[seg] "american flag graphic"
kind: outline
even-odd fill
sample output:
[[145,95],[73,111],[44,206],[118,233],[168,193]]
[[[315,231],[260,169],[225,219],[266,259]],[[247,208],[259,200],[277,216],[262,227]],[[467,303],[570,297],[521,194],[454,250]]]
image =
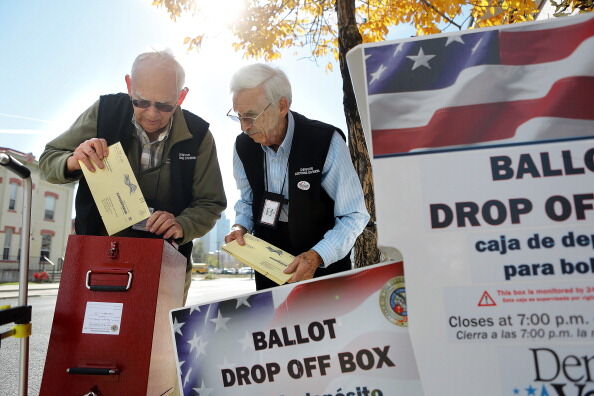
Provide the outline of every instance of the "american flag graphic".
[[181,382],[184,395],[198,395],[202,396],[222,394],[214,391],[219,387],[212,384],[219,384],[221,376],[220,369],[227,367],[231,367],[233,363],[227,360],[227,355],[231,355],[234,350],[244,353],[250,349],[250,331],[260,329],[262,322],[266,323],[271,320],[274,312],[272,293],[269,291],[201,306],[196,306],[172,312],[172,324],[178,359],[178,364]]
[[594,134],[594,14],[561,18],[553,22],[513,25],[487,30],[469,31],[457,34],[425,39],[413,39],[388,45],[365,48],[364,55],[374,157],[377,158],[439,150],[450,150],[479,145],[488,146],[544,141],[591,138]]
[[[314,396],[330,385],[335,392],[337,380],[343,387],[370,386],[374,383],[388,383],[393,385],[397,380],[418,381],[418,375],[406,329],[389,322],[380,311],[379,292],[391,279],[402,275],[402,262],[349,271],[343,275],[293,285],[288,285],[227,300],[204,305],[182,308],[171,312],[171,323],[177,357],[179,381],[183,395],[259,395],[274,396],[305,395],[309,389]],[[345,374],[340,373],[335,360],[325,376],[313,374],[310,378],[295,379],[287,375],[287,364],[289,360],[325,354],[333,354],[332,350],[341,351],[358,350],[362,347],[367,347],[387,344],[392,344],[392,360],[410,354],[410,361],[396,364],[397,368],[388,367],[364,373],[371,379],[361,381],[361,373]],[[285,328],[290,338],[295,325],[300,325],[305,333],[308,323],[329,318],[336,319],[336,338],[305,344],[255,350],[252,333]],[[281,371],[272,381],[239,385],[236,380],[234,385],[224,387],[222,369],[234,370],[238,367],[251,367],[272,362],[278,363]]]

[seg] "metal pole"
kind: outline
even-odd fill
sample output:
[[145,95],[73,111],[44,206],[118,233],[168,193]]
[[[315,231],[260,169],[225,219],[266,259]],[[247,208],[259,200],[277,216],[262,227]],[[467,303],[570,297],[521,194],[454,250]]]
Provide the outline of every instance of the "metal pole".
[[[19,306],[26,306],[28,295],[28,277],[30,246],[31,205],[32,201],[32,182],[30,176],[24,180],[23,204],[22,215],[22,250],[20,260],[19,298],[18,301]],[[19,384],[19,395],[23,396],[27,396],[28,382],[29,354],[29,337],[25,337],[20,339],[20,368],[21,376]]]
[[[30,175],[30,170],[18,161],[4,153],[0,153],[0,165],[5,166],[18,175],[24,180],[22,218],[21,243],[22,247],[21,252],[19,270],[19,289],[18,306],[27,306],[28,290],[29,248],[32,193],[32,183]],[[27,396],[29,357],[29,337],[25,337],[20,339],[20,374],[18,392],[19,396]]]

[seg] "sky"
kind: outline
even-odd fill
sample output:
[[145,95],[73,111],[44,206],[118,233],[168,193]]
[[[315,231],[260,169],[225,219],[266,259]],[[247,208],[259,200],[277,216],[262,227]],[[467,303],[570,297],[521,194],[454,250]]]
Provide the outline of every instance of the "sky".
[[[165,10],[151,5],[151,0],[62,0],[50,2],[41,0],[12,1],[0,0],[0,146],[32,154],[38,159],[46,143],[67,129],[81,113],[98,99],[99,95],[126,91],[125,78],[137,54],[154,49],[169,48],[185,69],[189,93],[182,107],[193,112],[208,121],[215,140],[228,201],[227,217],[234,220],[233,205],[239,196],[232,174],[232,156],[235,137],[240,132],[239,125],[225,116],[232,104],[228,86],[230,77],[241,66],[263,60],[245,59],[231,47],[232,38],[223,26],[238,16],[242,0],[219,0],[201,1],[207,7],[200,12],[201,17],[185,17],[177,22],[171,21]],[[342,102],[342,83],[337,63],[334,72],[326,72],[323,67],[329,59],[322,59],[317,64],[308,58],[307,52],[297,53],[292,49],[284,52],[281,59],[272,63],[284,70],[292,84],[293,102],[291,108],[313,119],[318,119],[346,130]],[[197,26],[210,32],[200,51],[188,51],[182,39],[197,33]],[[402,27],[391,33],[391,39],[407,37],[414,33],[411,27]]]

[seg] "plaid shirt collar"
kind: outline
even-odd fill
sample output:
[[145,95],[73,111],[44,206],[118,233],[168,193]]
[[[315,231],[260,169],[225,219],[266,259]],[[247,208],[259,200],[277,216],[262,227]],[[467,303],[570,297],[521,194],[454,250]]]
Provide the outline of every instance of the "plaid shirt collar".
[[143,171],[154,168],[160,165],[164,149],[165,143],[169,136],[172,128],[173,116],[167,125],[155,141],[151,142],[146,132],[133,116],[132,118],[132,122],[134,126],[141,146],[140,161],[141,170]]
[[136,132],[143,146],[146,144],[153,144],[162,142],[168,138],[172,127],[173,119],[173,115],[170,119],[168,125],[164,129],[159,135],[158,137],[154,142],[150,142],[149,138],[146,132],[143,127],[139,124],[133,114],[132,118],[132,122],[135,127]]

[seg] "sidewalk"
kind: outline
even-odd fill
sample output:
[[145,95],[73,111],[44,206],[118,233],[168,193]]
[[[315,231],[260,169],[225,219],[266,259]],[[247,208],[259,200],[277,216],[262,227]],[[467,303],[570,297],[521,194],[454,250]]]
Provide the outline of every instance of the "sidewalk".
[[[44,295],[57,295],[59,283],[39,283],[29,282],[28,287],[28,297],[36,297]],[[11,285],[0,284],[0,300],[5,299],[18,299],[19,289],[19,284],[9,284]]]
[[[46,283],[28,282],[28,297],[36,297],[50,295],[57,295],[59,286],[59,282],[51,283]],[[19,288],[19,284],[0,284],[0,300],[7,299],[18,299]],[[253,276],[239,275],[217,275],[217,279],[246,279],[251,280]],[[192,279],[194,281],[198,281],[203,279],[205,275],[199,274],[193,274]]]

